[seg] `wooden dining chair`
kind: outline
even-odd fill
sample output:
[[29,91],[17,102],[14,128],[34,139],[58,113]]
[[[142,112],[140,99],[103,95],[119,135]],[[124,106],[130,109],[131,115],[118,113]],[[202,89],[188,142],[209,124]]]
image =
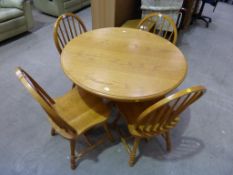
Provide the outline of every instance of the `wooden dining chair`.
[[146,31],[159,35],[164,38],[168,40],[174,44],[176,44],[177,40],[177,36],[178,34],[176,25],[174,21],[170,16],[159,13],[153,13],[146,15],[139,23],[137,27],[138,29]]
[[60,16],[59,16],[55,23],[54,28],[54,41],[57,49],[60,54],[61,54],[62,50],[69,41],[81,34],[88,31],[87,30],[86,27],[81,19],[76,15],[72,13],[66,13]]
[[[55,23],[54,28],[54,42],[59,53],[60,55],[62,51],[66,44],[74,38],[83,33],[87,32],[86,26],[85,25],[81,19],[76,15],[72,13],[66,13],[60,16],[59,16]],[[74,82],[72,86],[73,88],[76,86]]]
[[134,138],[134,143],[132,148],[127,144],[124,138],[121,139],[126,146],[127,150],[129,154],[129,165],[132,166],[135,161],[136,154],[140,140],[143,139],[148,139],[155,136],[162,135],[166,143],[167,151],[171,151],[170,129],[174,128],[180,119],[180,113],[186,109],[190,105],[200,98],[205,92],[206,88],[202,86],[198,86],[194,87],[191,87],[164,98],[161,100],[153,104],[153,102],[129,103],[117,103],[119,110],[124,117],[127,123],[129,132]]
[[[76,168],[76,161],[80,159],[87,151],[92,149],[104,141],[101,139],[95,144],[91,144],[89,140],[84,134],[90,129],[97,126],[103,126],[109,139],[112,140],[112,136],[108,128],[107,122],[110,112],[108,108],[102,101],[102,99],[88,93],[83,90],[76,87],[72,89],[62,96],[52,99],[31,76],[22,69],[17,67],[16,74],[18,78],[34,98],[41,106],[45,111],[47,113],[48,119],[52,127],[51,132],[52,135],[59,134],[70,141],[70,158],[71,168],[74,169]],[[76,139],[80,138],[82,135],[89,146],[89,147],[85,149],[80,151],[76,157],[75,151],[76,143]]]

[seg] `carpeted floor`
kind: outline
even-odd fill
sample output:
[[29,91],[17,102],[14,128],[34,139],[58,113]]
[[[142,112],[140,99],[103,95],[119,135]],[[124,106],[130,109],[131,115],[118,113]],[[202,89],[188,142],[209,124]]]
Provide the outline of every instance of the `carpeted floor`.
[[[38,12],[34,13],[37,22],[37,28],[31,33],[1,43],[0,48],[0,129],[0,174],[7,175],[32,175],[75,174],[83,175],[102,174],[133,174],[200,175],[206,174],[213,175],[229,175],[233,174],[233,102],[231,95],[233,95],[233,81],[232,77],[233,57],[233,12],[233,5],[220,3],[213,15],[211,7],[207,6],[205,13],[213,18],[213,22],[209,28],[205,28],[202,22],[195,23],[188,31],[181,35],[178,47],[184,52],[189,64],[189,70],[186,80],[178,89],[200,84],[208,88],[207,94],[199,101],[182,114],[182,119],[177,128],[172,131],[173,150],[170,154],[166,153],[163,142],[160,138],[156,138],[147,143],[142,143],[140,147],[139,160],[133,168],[127,167],[128,156],[122,144],[118,140],[113,144],[107,142],[84,158],[75,171],[70,170],[69,159],[69,143],[59,136],[51,137],[49,133],[50,129],[45,113],[31,97],[19,82],[14,74],[15,67],[20,66],[29,72],[48,92],[52,96],[61,95],[71,87],[71,83],[64,75],[60,65],[59,55],[54,45],[52,35],[54,18],[41,17]],[[89,29],[91,29],[90,7],[78,13],[85,22]],[[92,139],[100,134],[92,133]],[[77,150],[83,145],[80,141]]]

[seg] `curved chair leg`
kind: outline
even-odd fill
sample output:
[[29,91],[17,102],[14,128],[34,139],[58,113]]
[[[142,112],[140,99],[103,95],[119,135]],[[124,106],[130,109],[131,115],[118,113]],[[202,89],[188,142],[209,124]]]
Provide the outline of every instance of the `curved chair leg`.
[[104,122],[103,126],[105,130],[106,134],[108,138],[111,142],[114,142],[114,140],[109,128],[106,122],[105,124]]
[[115,128],[117,128],[117,124],[120,119],[120,116],[119,111],[116,117],[112,123],[112,126]]
[[140,141],[140,138],[135,138],[133,148],[130,152],[130,157],[128,162],[129,164],[129,166],[133,166],[135,162],[136,154]]
[[144,138],[144,140],[147,144],[149,142],[149,138]]
[[167,151],[170,152],[172,148],[171,139],[170,135],[170,131],[168,131],[163,135],[165,136],[166,146]]
[[75,88],[76,84],[74,82],[72,85],[72,89]]
[[56,134],[56,132],[54,128],[51,128],[51,136],[55,136]]
[[75,169],[76,167],[76,159],[75,150],[76,140],[70,140],[70,157],[71,169]]
[[84,139],[86,143],[90,146],[92,146],[91,142],[87,136],[85,135],[87,134],[83,134]]

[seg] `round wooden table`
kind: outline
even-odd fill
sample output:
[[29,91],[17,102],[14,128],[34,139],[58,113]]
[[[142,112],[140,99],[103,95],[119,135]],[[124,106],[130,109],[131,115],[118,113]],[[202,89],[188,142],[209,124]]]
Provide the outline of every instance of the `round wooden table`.
[[181,51],[173,44],[159,36],[146,32],[135,29],[125,28],[102,28],[85,33],[79,36],[68,43],[62,52],[61,57],[62,66],[65,73],[73,82],[82,88],[90,92],[109,99],[119,101],[125,101],[134,102],[150,100],[164,95],[174,89],[181,84],[185,77],[187,72],[187,63],[185,58]]

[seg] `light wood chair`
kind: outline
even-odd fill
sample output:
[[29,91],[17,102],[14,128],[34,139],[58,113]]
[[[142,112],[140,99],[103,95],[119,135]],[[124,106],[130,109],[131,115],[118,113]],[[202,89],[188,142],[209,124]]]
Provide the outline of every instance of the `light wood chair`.
[[[86,26],[85,25],[81,19],[76,15],[72,13],[66,13],[60,16],[59,16],[55,23],[54,28],[53,37],[54,35],[54,42],[59,53],[60,55],[62,51],[66,44],[74,38],[83,33],[87,32]],[[74,82],[72,86],[73,88],[76,86]]]
[[87,31],[86,27],[81,19],[76,15],[72,13],[66,13],[60,16],[59,16],[55,23],[54,28],[54,41],[57,49],[60,54],[61,54],[62,50],[69,41],[81,34]]
[[168,40],[174,44],[176,44],[177,40],[177,29],[176,25],[174,21],[170,16],[159,13],[152,13],[147,15],[139,22],[139,23],[137,27],[138,29],[154,33],[155,34],[159,35]]
[[153,104],[153,102],[129,103],[117,103],[119,110],[124,117],[127,123],[129,132],[134,138],[134,143],[132,148],[127,144],[124,138],[121,139],[126,147],[129,154],[129,165],[132,166],[135,161],[136,154],[140,140],[143,139],[148,139],[155,136],[162,135],[166,141],[167,151],[171,151],[170,129],[174,128],[180,119],[179,114],[183,111],[190,105],[202,96],[205,92],[206,88],[202,86],[195,86],[197,87],[192,87],[178,92],[174,94],[164,98],[161,100]]
[[[90,129],[97,126],[103,126],[109,139],[112,140],[112,136],[108,128],[107,121],[110,111],[106,105],[102,101],[102,99],[88,93],[83,90],[76,87],[72,89],[64,95],[57,98],[53,99],[43,90],[35,80],[21,68],[16,68],[16,74],[18,78],[34,98],[38,102],[48,115],[48,119],[52,127],[51,132],[52,135],[59,134],[70,141],[70,158],[71,168],[74,169],[76,168],[76,160],[80,159],[87,151],[93,149],[99,144],[103,142],[103,138],[95,144],[91,144],[89,140],[84,134]],[[82,135],[89,146],[90,147],[79,152],[77,158],[75,153],[76,141],[77,138],[81,137]]]

